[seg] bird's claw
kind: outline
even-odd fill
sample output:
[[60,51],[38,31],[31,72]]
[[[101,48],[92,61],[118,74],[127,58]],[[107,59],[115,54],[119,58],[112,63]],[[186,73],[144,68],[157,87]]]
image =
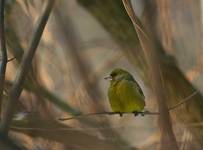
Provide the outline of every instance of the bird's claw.
[[133,113],[135,117],[140,113],[136,111],[131,112]]
[[115,113],[119,114],[120,118],[121,116],[122,118],[123,114],[122,112],[117,112]]
[[141,116],[144,116],[145,114],[145,112],[140,112]]

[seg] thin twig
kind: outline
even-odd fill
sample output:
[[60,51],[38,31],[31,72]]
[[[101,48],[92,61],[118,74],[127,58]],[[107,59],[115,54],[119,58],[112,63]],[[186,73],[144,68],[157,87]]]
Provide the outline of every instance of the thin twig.
[[15,107],[16,100],[18,99],[22,91],[23,85],[26,77],[29,71],[32,61],[33,58],[39,43],[46,24],[52,9],[54,4],[55,0],[48,0],[41,16],[38,21],[34,32],[33,37],[29,45],[28,49],[23,56],[22,60],[18,69],[18,71],[13,85],[11,88],[10,93],[9,91],[8,105],[6,106],[4,115],[2,116],[2,120],[0,126],[0,132],[6,136],[8,135],[9,126],[11,122],[13,115]]
[[175,105],[171,107],[169,107],[170,112],[172,110],[173,110],[183,104],[189,100],[198,93],[198,91],[194,91],[194,92],[184,99],[180,101],[180,102]]
[[141,114],[141,116],[148,115],[157,115],[160,113],[158,112],[142,111],[140,112],[99,112],[93,113],[83,114],[79,114],[75,116],[71,117],[69,117],[59,118],[60,121],[65,121],[79,118],[84,117],[93,116],[97,115],[95,116],[102,115],[117,115],[122,116],[124,114],[135,114],[133,115]]
[[6,41],[5,37],[4,24],[4,12],[5,4],[5,0],[0,0],[0,111],[1,113],[2,104],[2,100],[4,87],[5,75],[7,62],[7,58]]
[[[103,130],[118,129],[124,128],[123,127],[123,125],[116,125],[112,126],[112,125],[110,126],[102,126],[92,127],[88,127],[82,128],[84,127],[60,127],[56,128],[52,127],[54,128],[38,127],[25,127],[15,126],[11,126],[10,128],[15,131],[39,131],[50,132],[48,131],[53,132],[68,131],[90,131],[101,130],[99,131]],[[137,125],[132,125],[130,126],[126,126],[124,127],[131,128],[135,128],[136,126]]]
[[[76,115],[72,117],[69,117],[59,118],[60,121],[65,121],[79,118],[84,117],[94,116],[97,115],[95,116],[102,115],[118,115],[122,116],[124,114],[135,114],[134,112],[96,112],[96,113],[80,114]],[[185,98],[175,105],[171,107],[169,107],[168,111],[169,109],[169,111],[173,110],[179,106],[183,104],[189,100],[198,93],[198,91],[194,91],[194,92]],[[146,111],[142,111],[140,112],[136,112],[136,114],[140,114],[142,115],[140,116],[151,115],[158,115],[161,113],[157,112]]]
[[136,29],[137,30],[141,33],[142,33],[143,36],[148,40],[150,40],[148,35],[146,33],[142,27],[140,27],[139,22],[132,8],[133,8],[131,2],[130,2],[127,0],[123,0],[123,3],[127,13]]
[[[84,128],[55,128],[49,129],[51,128],[44,128],[28,127],[22,127],[12,126],[10,127],[12,130],[21,131],[23,130],[28,131],[38,131],[49,132],[68,131],[77,131],[84,130]],[[65,118],[61,118],[58,120],[62,121],[65,121],[79,118],[80,117],[86,117],[96,115],[120,115],[120,113],[118,112],[101,112],[97,113],[93,113],[77,115],[73,117]],[[176,108],[184,103],[190,99],[198,93],[196,90],[195,92],[194,92],[184,99],[179,103],[169,108],[169,110],[172,110]],[[138,112],[136,113],[143,115],[141,116],[148,115],[159,115],[159,112],[152,112],[148,111],[144,111],[142,112]],[[107,128],[100,127],[102,128],[88,128],[88,130],[94,130],[92,129],[98,130],[102,130],[109,129],[109,127]],[[133,114],[131,113],[122,113],[125,114]],[[121,127],[118,128],[122,128],[122,125]],[[85,130],[87,130],[86,127]],[[116,127],[111,127],[114,128]]]
[[9,59],[8,58],[7,62],[10,62],[16,59],[16,57],[13,57]]

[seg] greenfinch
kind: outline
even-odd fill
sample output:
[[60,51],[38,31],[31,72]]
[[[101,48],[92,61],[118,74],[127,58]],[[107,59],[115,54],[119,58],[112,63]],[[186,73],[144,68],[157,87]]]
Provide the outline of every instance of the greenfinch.
[[109,79],[110,81],[110,85],[108,91],[108,96],[111,107],[113,112],[116,112],[120,114],[121,117],[123,113],[134,113],[135,116],[144,109],[145,105],[145,100],[144,102],[145,97],[139,85],[135,80],[131,74],[123,69],[117,68],[112,71],[109,76],[105,77],[105,79]]

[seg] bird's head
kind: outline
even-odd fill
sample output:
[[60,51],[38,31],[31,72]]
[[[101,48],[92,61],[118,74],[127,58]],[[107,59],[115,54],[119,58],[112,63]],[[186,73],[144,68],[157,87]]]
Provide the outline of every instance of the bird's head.
[[134,80],[133,76],[128,72],[122,69],[118,68],[115,69],[110,73],[111,74],[103,79],[107,79],[112,81],[110,82],[119,81],[123,79],[125,79]]

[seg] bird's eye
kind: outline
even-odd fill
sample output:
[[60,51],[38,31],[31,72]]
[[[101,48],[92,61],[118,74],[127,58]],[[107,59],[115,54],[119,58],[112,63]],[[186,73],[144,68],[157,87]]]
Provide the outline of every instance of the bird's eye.
[[110,77],[114,77],[118,74],[114,73],[109,74],[112,76]]

